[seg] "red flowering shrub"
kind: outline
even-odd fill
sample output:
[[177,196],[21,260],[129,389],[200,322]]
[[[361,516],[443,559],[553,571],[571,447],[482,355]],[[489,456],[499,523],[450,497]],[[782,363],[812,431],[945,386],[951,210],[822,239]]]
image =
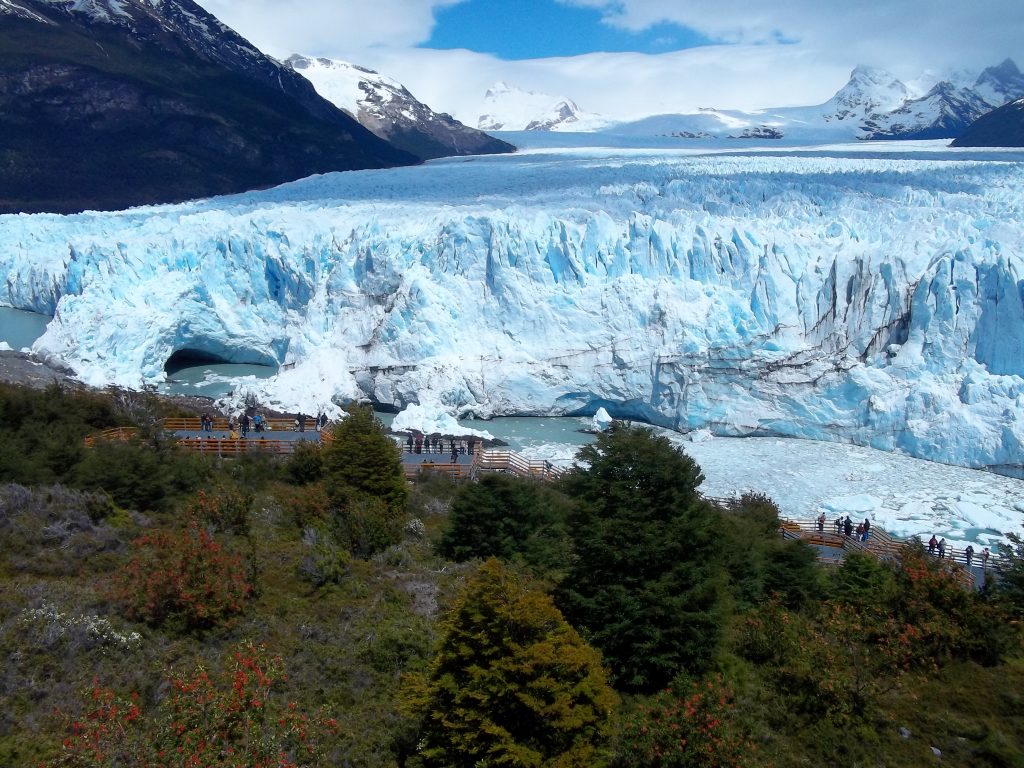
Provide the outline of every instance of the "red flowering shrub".
[[731,694],[717,677],[701,683],[682,685],[678,684],[655,695],[633,715],[625,719],[616,766],[623,768],[739,768],[748,764],[747,754],[753,747],[733,733],[730,720]]
[[92,688],[84,715],[67,719],[69,735],[62,741],[60,757],[50,765],[76,768],[107,768],[114,765],[135,768],[296,768],[322,764],[322,740],[336,731],[336,721],[326,718],[312,718],[298,711],[293,703],[281,704],[272,693],[286,679],[280,659],[269,655],[265,648],[246,644],[233,652],[231,661],[219,674],[212,676],[201,666],[187,677],[170,676],[171,691],[154,712],[145,716],[138,703],[138,697],[123,698],[96,683]]
[[210,490],[200,489],[188,507],[189,514],[200,520],[213,526],[216,530],[225,531],[240,535],[249,533],[249,512],[255,496],[250,492],[233,485],[218,484]]
[[127,617],[156,625],[167,623],[178,624],[184,629],[202,629],[217,625],[243,610],[244,604],[252,589],[245,579],[245,571],[242,558],[227,551],[193,521],[188,529],[179,533],[157,532],[142,537],[134,542],[135,554],[114,579],[110,597],[123,606]]

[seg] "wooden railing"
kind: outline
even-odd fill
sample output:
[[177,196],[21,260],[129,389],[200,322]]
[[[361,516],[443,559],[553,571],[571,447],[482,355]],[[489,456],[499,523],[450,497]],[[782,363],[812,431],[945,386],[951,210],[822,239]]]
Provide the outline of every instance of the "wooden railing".
[[[163,420],[162,424],[164,429],[168,431],[202,432],[202,423],[200,418],[169,418]],[[295,418],[266,418],[264,422],[266,432],[281,431],[291,432],[296,431]],[[216,431],[229,431],[228,419],[218,416],[213,419],[211,430]],[[306,431],[315,431],[315,419],[311,417],[306,420]],[[254,424],[250,421],[250,434],[256,433]]]
[[[873,525],[866,541],[854,533],[848,536],[835,530],[834,523],[826,522],[820,531],[816,520],[782,520],[779,531],[788,538],[799,538],[808,543],[832,547],[846,552],[854,551],[872,555],[882,560],[895,561],[900,557],[903,549],[912,542],[911,538],[896,537],[883,529]],[[983,569],[997,571],[999,567],[999,557],[991,555],[984,561],[980,552],[975,551],[969,564],[966,550],[947,546],[943,558],[938,558],[938,551],[929,553],[948,565],[954,576],[966,586],[974,586],[975,578],[969,567],[979,567]],[[819,557],[820,561],[837,562],[838,558]]]
[[475,464],[478,472],[501,472],[545,480],[553,480],[565,474],[566,470],[555,466],[546,461],[529,460],[517,453],[507,450],[485,449],[475,454]]
[[214,455],[222,457],[231,457],[252,452],[260,451],[275,454],[288,454],[292,453],[298,441],[269,439],[251,434],[248,439],[238,439],[211,437],[187,437],[177,441],[179,445],[188,450],[206,455]]
[[104,431],[96,435],[91,435],[84,438],[84,442],[87,447],[91,447],[95,445],[98,440],[117,441],[126,441],[131,440],[137,437],[139,433],[139,429],[132,427],[116,427]]
[[462,464],[440,463],[426,462],[418,463],[404,462],[403,467],[406,479],[410,480],[418,478],[430,473],[444,474],[454,479],[471,479],[475,473],[475,467],[473,463]]

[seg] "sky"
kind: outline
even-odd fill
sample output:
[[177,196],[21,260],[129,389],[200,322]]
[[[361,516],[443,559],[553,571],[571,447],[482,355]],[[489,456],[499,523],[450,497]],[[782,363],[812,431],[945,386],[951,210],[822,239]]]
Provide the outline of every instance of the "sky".
[[585,110],[618,119],[707,108],[748,109],[817,104],[828,100],[846,81],[857,64],[882,67],[907,80],[965,70],[978,70],[1011,56],[1024,68],[1024,0],[609,0],[197,0],[204,7],[269,54],[282,58],[294,53],[340,59],[374,69],[402,82],[421,100],[474,126],[487,89],[497,82],[575,100]]

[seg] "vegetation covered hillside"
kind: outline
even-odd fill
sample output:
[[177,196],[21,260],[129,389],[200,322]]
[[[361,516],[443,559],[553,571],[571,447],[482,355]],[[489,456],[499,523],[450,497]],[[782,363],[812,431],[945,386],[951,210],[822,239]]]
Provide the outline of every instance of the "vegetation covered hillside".
[[[501,475],[458,486],[438,476],[407,486],[389,439],[368,410],[354,408],[332,446],[291,456],[212,460],[181,453],[153,427],[163,405],[149,398],[0,388],[0,654],[0,766],[607,766],[918,766],[949,765],[1024,766],[1024,671],[1019,630],[1024,547],[1019,547],[1005,588],[969,593],[919,548],[909,548],[897,564],[851,555],[841,568],[819,568],[813,550],[777,537],[778,512],[769,499],[749,494],[725,509],[700,497],[700,468],[666,441],[640,428],[616,426],[583,452],[588,464],[552,487]],[[84,435],[127,423],[141,427],[138,441],[83,447]]]

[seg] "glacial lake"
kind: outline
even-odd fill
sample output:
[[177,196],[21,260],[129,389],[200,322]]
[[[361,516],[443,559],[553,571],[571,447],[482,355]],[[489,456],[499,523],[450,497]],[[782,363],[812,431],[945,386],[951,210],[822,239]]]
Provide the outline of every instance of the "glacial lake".
[[213,398],[218,398],[228,395],[242,382],[270,378],[278,372],[277,367],[249,364],[217,364],[212,363],[184,367],[167,372],[167,379],[158,386],[158,391],[163,394],[202,396]]
[[15,350],[31,347],[34,342],[43,335],[49,322],[53,320],[51,316],[5,307],[0,307],[0,342],[6,343]]

